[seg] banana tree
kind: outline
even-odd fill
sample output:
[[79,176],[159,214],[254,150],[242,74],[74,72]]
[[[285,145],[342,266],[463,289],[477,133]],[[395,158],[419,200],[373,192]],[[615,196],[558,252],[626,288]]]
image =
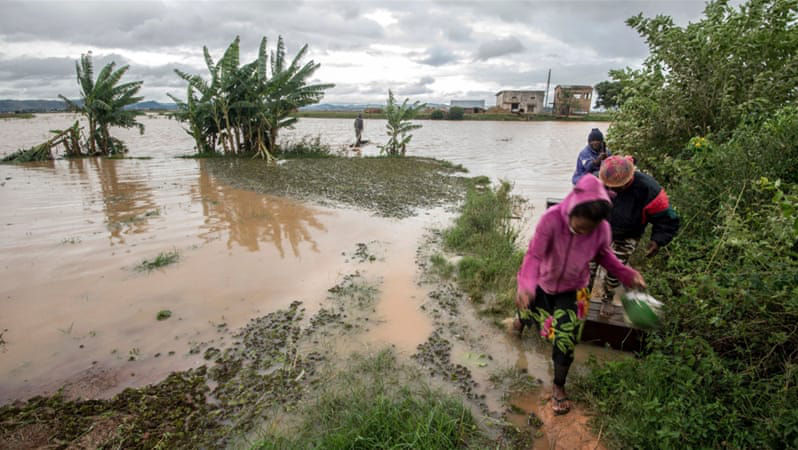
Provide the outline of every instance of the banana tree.
[[[277,152],[277,140],[280,129],[289,128],[299,120],[291,114],[301,107],[317,103],[322,99],[325,90],[334,87],[334,84],[308,84],[308,80],[321,65],[311,60],[303,65],[299,62],[305,55],[308,48],[307,43],[302,47],[286,68],[286,55],[283,37],[279,36],[275,52],[271,52],[271,77],[265,80],[262,91],[265,96],[265,109],[263,113],[268,128],[269,144],[268,149],[272,152]],[[265,65],[262,71],[265,76]],[[262,47],[266,46],[263,40]]]
[[110,136],[109,127],[114,126],[126,128],[137,127],[142,135],[144,131],[144,125],[136,120],[137,112],[125,108],[140,101],[144,98],[136,95],[144,82],[138,81],[118,84],[129,68],[128,64],[115,70],[115,62],[110,63],[103,67],[95,80],[93,74],[93,66],[90,52],[81,56],[80,61],[76,63],[77,81],[81,91],[81,102],[74,102],[62,95],[58,96],[66,102],[69,109],[82,114],[87,117],[89,124],[88,132],[89,154],[93,155],[98,153],[107,154],[124,151],[121,141]]
[[[323,97],[324,90],[335,86],[331,84],[308,84],[308,80],[319,67],[316,62],[299,63],[308,50],[306,44],[288,64],[282,36],[278,38],[276,49],[269,56],[266,37],[262,39],[256,60],[240,66],[239,49],[240,38],[236,37],[218,62],[214,63],[206,46],[204,50],[206,63],[210,74],[210,81],[204,80],[201,76],[188,74],[178,70],[174,71],[192,87],[185,102],[172,97],[178,105],[177,119],[189,123],[188,132],[194,137],[200,151],[200,140],[208,144],[208,148],[215,151],[216,138],[208,139],[207,134],[211,129],[215,130],[224,152],[236,154],[247,152],[270,160],[277,149],[277,138],[281,129],[292,126],[298,120],[290,115],[299,108],[317,102]],[[191,92],[198,92],[198,98],[191,99]],[[199,131],[203,136],[199,141],[195,133]]]
[[423,127],[419,124],[414,124],[410,121],[427,105],[417,101],[412,104],[408,104],[409,100],[406,98],[401,105],[397,104],[393,93],[389,89],[389,97],[384,111],[387,121],[386,128],[389,139],[387,143],[380,147],[381,153],[386,153],[390,155],[405,155],[406,148],[413,136],[408,132]]

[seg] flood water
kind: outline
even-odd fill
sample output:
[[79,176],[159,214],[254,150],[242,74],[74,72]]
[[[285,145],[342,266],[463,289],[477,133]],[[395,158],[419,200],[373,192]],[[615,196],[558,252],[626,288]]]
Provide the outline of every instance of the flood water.
[[[312,315],[343,276],[362,269],[383,280],[376,310],[381,322],[365,335],[363,345],[392,344],[407,355],[426,339],[434,327],[419,307],[425,301],[426,291],[416,283],[415,249],[428,227],[443,227],[451,217],[439,210],[403,220],[378,218],[367,212],[351,209],[334,209],[232,188],[211,177],[202,160],[174,158],[192,152],[192,139],[172,120],[153,116],[142,119],[147,131],[115,130],[113,134],[126,141],[132,157],[152,157],[141,160],[90,159],[0,166],[0,327],[5,344],[0,349],[0,404],[55,390],[65,383],[81,384],[75,389],[84,396],[108,396],[126,386],[138,386],[159,380],[171,371],[203,364],[202,354],[188,354],[192,345],[213,340],[223,346],[221,328],[235,329],[254,318],[301,300]],[[506,179],[540,211],[546,198],[567,194],[574,160],[592,126],[605,130],[607,124],[554,122],[426,122],[415,132],[408,154],[446,159],[467,167],[471,174]],[[70,114],[43,114],[29,120],[0,120],[0,155],[44,141],[51,129],[66,128],[75,118]],[[353,139],[351,119],[301,119],[296,129],[286,132],[284,139],[318,135],[335,148],[345,148]],[[496,341],[488,344],[506,365],[526,365],[530,373],[546,375],[549,355],[531,352],[487,330]],[[141,262],[171,251],[179,253],[179,262],[151,272],[135,270]],[[384,257],[372,263],[350,258],[359,243],[374,243]],[[365,139],[381,143],[384,121],[366,121]],[[159,310],[171,310],[171,319],[155,320]],[[378,153],[373,144],[364,148],[365,155]]]

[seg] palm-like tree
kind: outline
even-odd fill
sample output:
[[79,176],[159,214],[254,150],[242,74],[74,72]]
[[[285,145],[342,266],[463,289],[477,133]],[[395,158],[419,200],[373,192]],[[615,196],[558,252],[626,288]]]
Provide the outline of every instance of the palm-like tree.
[[408,104],[409,100],[406,98],[401,105],[397,104],[393,93],[389,89],[389,97],[384,111],[387,121],[386,127],[389,138],[388,142],[384,145],[380,147],[381,151],[390,155],[405,154],[406,148],[410,141],[413,135],[408,132],[422,127],[422,125],[410,122],[426,105],[417,101],[412,104]]
[[[324,95],[324,90],[334,87],[334,84],[307,84],[309,79],[321,65],[312,60],[300,66],[300,61],[307,51],[307,43],[299,50],[287,68],[284,41],[279,35],[276,50],[271,56],[271,78],[263,78],[263,92],[266,96],[264,115],[268,126],[269,142],[269,150],[276,151],[276,143],[278,135],[280,129],[290,127],[297,122],[297,118],[289,115],[299,108],[308,105],[318,103]],[[265,48],[265,37],[261,47]]]
[[300,107],[318,102],[323,96],[324,90],[335,86],[331,84],[308,84],[308,79],[320,66],[312,61],[301,66],[300,61],[307,51],[306,44],[287,66],[283,37],[278,38],[276,50],[269,56],[266,37],[262,39],[256,60],[240,66],[239,49],[240,38],[236,37],[218,62],[214,62],[206,46],[204,52],[210,78],[208,82],[200,76],[174,71],[190,85],[186,102],[170,96],[178,105],[177,118],[190,124],[187,132],[194,137],[199,151],[215,151],[217,143],[221,143],[224,153],[250,153],[270,159],[277,148],[277,140],[280,129],[292,126],[298,120],[290,114]]
[[141,101],[143,97],[136,96],[144,82],[138,81],[118,84],[129,68],[128,64],[115,70],[115,61],[104,66],[95,80],[93,76],[93,66],[90,52],[81,56],[80,61],[76,63],[77,81],[81,91],[81,101],[76,103],[59,94],[59,97],[66,102],[69,109],[80,113],[86,116],[89,122],[88,136],[89,154],[93,155],[98,153],[107,154],[125,151],[121,141],[110,136],[109,127],[116,126],[125,128],[138,127],[141,134],[145,126],[136,120],[137,113],[124,108]]

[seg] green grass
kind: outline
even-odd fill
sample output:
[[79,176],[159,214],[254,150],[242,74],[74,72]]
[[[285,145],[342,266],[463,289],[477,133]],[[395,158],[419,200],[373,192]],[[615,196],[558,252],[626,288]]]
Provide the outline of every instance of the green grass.
[[0,119],[30,119],[35,117],[35,115],[31,113],[0,113]]
[[136,266],[136,270],[141,272],[142,271],[150,272],[150,271],[176,263],[179,259],[179,252],[172,250],[174,251],[162,252],[152,260],[145,260]]
[[162,310],[157,313],[156,318],[158,321],[162,321],[167,319],[171,317],[173,313],[169,310]]
[[482,311],[504,316],[512,311],[517,272],[523,257],[523,252],[516,247],[517,233],[509,222],[517,199],[510,194],[511,186],[504,181],[497,189],[492,189],[486,185],[486,179],[479,179],[469,190],[460,215],[453,226],[444,232],[444,244],[446,249],[464,256],[457,265],[457,274],[458,284],[474,300],[480,302],[490,297],[490,301],[486,303]]
[[341,449],[363,448],[452,449],[472,446],[477,448],[486,443],[469,409],[461,400],[430,388],[419,380],[418,374],[399,364],[393,351],[384,350],[375,355],[366,357],[356,355],[345,370],[339,372],[314,399],[302,406],[297,423],[290,429],[284,429],[278,434],[264,434],[252,448],[259,449],[287,449],[308,448]]
[[453,275],[456,269],[455,265],[451,263],[443,256],[439,254],[433,254],[430,259],[432,272],[437,275],[446,280],[450,279]]

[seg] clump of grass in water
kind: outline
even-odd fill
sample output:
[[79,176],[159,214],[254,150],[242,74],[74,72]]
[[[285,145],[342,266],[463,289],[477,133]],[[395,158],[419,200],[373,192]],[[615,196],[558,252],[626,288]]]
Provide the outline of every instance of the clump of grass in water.
[[457,265],[458,284],[476,301],[481,301],[489,294],[495,295],[495,300],[485,308],[484,312],[505,315],[513,310],[516,274],[523,257],[523,252],[516,247],[518,231],[514,229],[510,222],[513,210],[520,200],[510,194],[511,188],[510,183],[504,182],[496,189],[491,189],[487,184],[489,180],[480,176],[469,189],[460,215],[456,220],[454,226],[444,232],[444,244],[446,249],[464,255]]
[[162,321],[167,319],[171,317],[173,313],[169,310],[162,310],[157,313],[156,318],[158,321]]
[[179,260],[179,253],[175,250],[167,252],[162,252],[155,258],[151,260],[143,260],[136,268],[137,271],[142,272],[146,271],[147,272],[175,263]]
[[453,275],[456,268],[453,264],[448,261],[445,257],[439,254],[435,254],[430,257],[432,272],[436,274],[445,280],[450,279]]
[[434,390],[418,381],[418,376],[405,367],[399,366],[394,351],[384,350],[375,355],[366,357],[355,355],[349,368],[337,374],[336,379],[325,388],[315,400],[303,406],[299,425],[294,429],[264,436],[253,448],[258,449],[307,448],[343,449],[352,447],[352,443],[357,442],[359,448],[421,448],[452,449],[472,445],[485,444],[470,410],[462,401]]

